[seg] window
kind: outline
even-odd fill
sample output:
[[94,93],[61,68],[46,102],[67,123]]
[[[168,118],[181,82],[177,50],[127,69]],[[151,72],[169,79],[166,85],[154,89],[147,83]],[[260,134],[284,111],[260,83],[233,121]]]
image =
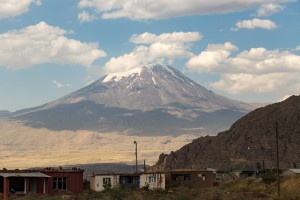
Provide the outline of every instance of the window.
[[106,189],[111,188],[111,178],[103,178],[103,187]]
[[103,178],[103,184],[111,184],[111,178]]
[[204,181],[206,180],[206,178],[205,174],[198,174],[198,177]]
[[67,178],[65,177],[54,177],[53,180],[53,189],[67,189]]
[[154,176],[149,176],[149,183],[156,183],[156,177]]
[[24,188],[25,188],[24,186],[25,178],[21,177],[10,177],[9,180],[9,185],[10,191],[11,193],[20,192],[24,192]]
[[189,174],[172,174],[171,176],[171,180],[174,181],[190,181],[191,179],[191,175]]

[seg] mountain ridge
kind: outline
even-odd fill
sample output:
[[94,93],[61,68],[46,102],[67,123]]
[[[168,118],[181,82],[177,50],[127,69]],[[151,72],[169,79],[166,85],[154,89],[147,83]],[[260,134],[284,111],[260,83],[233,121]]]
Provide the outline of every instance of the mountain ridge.
[[300,151],[297,147],[300,141],[300,96],[292,96],[282,102],[269,105],[255,110],[246,115],[233,124],[229,130],[220,133],[216,136],[207,136],[196,139],[191,143],[184,146],[180,149],[169,154],[161,154],[157,163],[152,168],[152,170],[164,170],[180,168],[207,168],[230,169],[242,165],[246,165],[269,168],[270,169],[275,168],[276,164],[276,142],[275,123],[278,122],[279,140],[279,146],[280,168],[290,168],[300,165]]

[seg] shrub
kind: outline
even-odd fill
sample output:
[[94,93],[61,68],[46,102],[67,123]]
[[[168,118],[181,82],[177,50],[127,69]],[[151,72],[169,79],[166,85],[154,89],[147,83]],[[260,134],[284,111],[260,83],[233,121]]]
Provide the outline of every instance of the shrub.
[[176,197],[176,200],[190,200],[190,198],[189,197],[184,195],[179,195],[181,196]]
[[143,190],[148,191],[149,189],[149,184],[147,183],[146,185],[142,187]]
[[277,180],[276,173],[273,171],[267,171],[262,177],[263,182],[266,184],[270,184],[276,181]]
[[103,185],[104,189],[111,189],[112,186],[111,183],[104,183]]
[[126,198],[124,197],[128,196],[126,195],[128,191],[127,191],[124,189],[120,187],[116,187],[118,188],[114,188],[107,190],[103,191],[111,198],[109,199],[117,200],[121,200]]

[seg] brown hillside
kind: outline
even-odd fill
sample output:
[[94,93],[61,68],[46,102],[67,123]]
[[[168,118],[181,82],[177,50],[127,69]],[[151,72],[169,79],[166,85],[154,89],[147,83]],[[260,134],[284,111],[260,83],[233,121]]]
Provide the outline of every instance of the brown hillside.
[[300,142],[300,96],[293,96],[282,102],[269,105],[251,112],[233,124],[231,128],[227,131],[219,133],[217,136],[209,136],[201,137],[186,145],[179,150],[168,155],[161,154],[157,163],[151,169],[162,170],[181,168],[205,168],[210,167],[222,169],[227,169],[241,164],[252,165],[256,162],[258,166],[268,168],[275,168],[276,164],[276,140],[275,123],[278,122],[279,142],[280,168],[284,168],[295,167],[300,161],[300,150],[299,146]]

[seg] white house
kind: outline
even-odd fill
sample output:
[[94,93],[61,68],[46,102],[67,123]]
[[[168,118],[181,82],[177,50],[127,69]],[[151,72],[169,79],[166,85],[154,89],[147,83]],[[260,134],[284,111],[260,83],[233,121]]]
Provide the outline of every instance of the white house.
[[289,169],[285,170],[282,174],[282,176],[300,176],[300,169]]
[[165,174],[163,173],[156,173],[152,172],[154,173],[145,173],[140,175],[140,188],[146,187],[149,186],[149,189],[165,189]]
[[90,188],[95,191],[101,191],[105,189],[106,188],[111,188],[118,187],[119,185],[119,175],[115,174],[98,174],[96,175],[92,175],[90,178]]

